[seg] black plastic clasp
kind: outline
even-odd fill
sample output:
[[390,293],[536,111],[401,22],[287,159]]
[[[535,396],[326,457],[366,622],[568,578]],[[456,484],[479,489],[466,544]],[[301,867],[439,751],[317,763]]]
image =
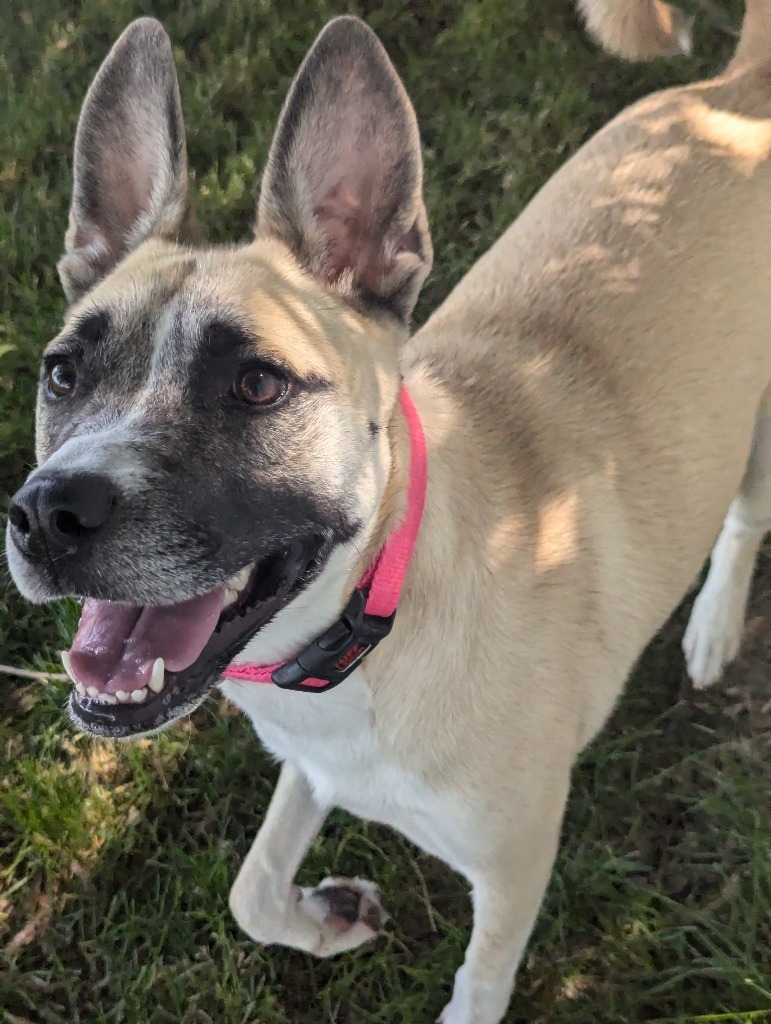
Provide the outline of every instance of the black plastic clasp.
[[[367,598],[362,590],[357,589],[353,593],[340,618],[328,629],[294,658],[274,670],[271,677],[275,684],[284,689],[315,693],[324,692],[339,684],[351,674],[382,639],[390,633],[395,617],[395,611],[390,617],[379,617],[365,612]],[[305,684],[308,679],[327,679],[326,686],[314,686]]]

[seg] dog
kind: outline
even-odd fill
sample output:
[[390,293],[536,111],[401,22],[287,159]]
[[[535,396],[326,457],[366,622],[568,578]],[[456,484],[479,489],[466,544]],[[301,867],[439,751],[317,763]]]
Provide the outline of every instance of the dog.
[[[263,176],[254,241],[226,248],[201,242],[191,210],[179,90],[168,36],[152,18],[133,21],[113,47],[87,93],[75,140],[72,205],[59,272],[69,304],[63,327],[44,354],[36,422],[37,467],[12,501],[7,536],[9,567],[22,594],[37,603],[77,594],[84,600],[80,625],[64,663],[74,682],[68,710],[76,726],[99,737],[147,736],[194,710],[215,685],[246,714],[282,769],[268,814],[231,890],[231,913],[250,937],[328,957],[376,935],[385,916],[374,884],[357,879],[326,879],[313,889],[293,883],[304,854],[333,806],[391,826],[465,876],[473,889],[474,927],[442,1024],[493,1024],[502,1018],[551,872],[575,758],[605,724],[641,651],[691,587],[712,548],[711,566],[684,637],[687,666],[696,687],[714,683],[738,649],[753,563],[771,518],[771,292],[764,273],[771,229],[771,0],[749,0],[737,52],[726,71],[713,79],[651,95],[620,114],[565,164],[413,337],[409,317],[432,262],[417,121],[404,88],[376,35],[354,17],[333,19],[314,41],[286,99]],[[666,4],[583,1],[590,26],[611,48],[638,57],[691,43]]]

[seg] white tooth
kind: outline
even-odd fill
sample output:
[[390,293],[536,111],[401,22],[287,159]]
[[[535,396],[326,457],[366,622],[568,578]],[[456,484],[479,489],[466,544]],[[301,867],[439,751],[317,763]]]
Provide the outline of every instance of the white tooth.
[[131,698],[134,702],[139,703],[143,702],[147,696],[147,688],[143,688],[132,691]]
[[163,691],[165,684],[165,667],[163,658],[158,658],[154,663],[151,676],[148,685],[154,693],[158,694]]
[[238,593],[245,587],[248,582],[254,567],[254,563],[250,563],[231,578],[228,582],[229,589],[235,589]]
[[60,653],[62,664],[68,676],[73,683],[77,685],[78,682],[74,674],[71,663],[70,653],[63,649]]
[[233,605],[238,600],[239,592],[229,587],[225,591],[223,602],[223,608],[227,608]]
[[83,698],[88,697],[92,699],[100,699],[112,703],[117,703],[117,699],[108,694],[104,693],[94,686],[86,687],[76,679],[72,668],[70,652],[66,651],[60,651],[60,658],[67,674],[72,681],[78,694]]
[[130,693],[124,690],[117,690],[115,696],[119,702],[125,702],[129,701],[131,697]]
[[113,704],[117,704],[118,700],[116,696],[112,694],[103,692],[100,696],[101,703]]

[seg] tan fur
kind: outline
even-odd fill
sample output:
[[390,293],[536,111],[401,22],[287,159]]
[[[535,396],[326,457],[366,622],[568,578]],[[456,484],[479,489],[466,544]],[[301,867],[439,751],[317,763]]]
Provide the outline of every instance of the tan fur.
[[[352,424],[345,441],[357,450],[357,471],[341,483],[374,510],[348,563],[315,584],[316,604],[284,609],[246,652],[252,660],[285,657],[335,618],[372,555],[403,514],[409,456],[407,432],[396,402],[401,373],[420,413],[428,442],[429,485],[424,519],[393,633],[345,684],[328,694],[311,696],[231,683],[223,690],[250,714],[262,739],[285,764],[273,806],[231,892],[232,913],[252,937],[329,955],[371,937],[361,919],[353,936],[333,931],[317,913],[321,890],[293,889],[293,875],[329,808],[335,804],[393,826],[465,874],[474,887],[475,926],[443,1024],[496,1024],[505,1012],[515,973],[550,874],[575,757],[604,725],[638,656],[692,584],[719,532],[717,570],[691,628],[689,665],[711,665],[696,682],[707,683],[732,653],[757,543],[771,522],[771,295],[767,271],[771,225],[771,1],[751,0],[735,64],[715,79],[653,95],[623,112],[564,166],[410,341],[395,317],[376,315],[325,280],[316,263],[329,252],[312,240],[319,221],[305,211],[305,250],[289,255],[285,197],[263,199],[259,235],[250,247],[204,251],[147,241],[83,301],[147,308],[155,291],[193,257],[202,306],[236,308],[265,346],[302,372],[322,371],[336,382],[333,411],[293,448],[285,472],[317,466],[318,485],[343,462],[336,420]],[[582,2],[590,26],[612,50],[638,56],[670,51],[681,23],[665,3]],[[430,243],[410,235],[409,281],[421,279],[414,253],[430,261]],[[372,454],[361,454],[370,420],[386,425]],[[715,616],[730,589],[732,624],[724,631]],[[423,227],[420,201],[410,192],[402,207]],[[412,283],[398,294],[398,315],[414,300]],[[719,642],[717,659],[705,656],[705,642]],[[419,183],[420,169],[413,166],[406,184]]]
[[[505,1003],[487,994],[485,976],[506,977],[506,964],[519,958],[549,874],[574,757],[604,724],[638,655],[691,586],[742,481],[762,400],[771,379],[771,291],[765,283],[771,220],[771,84],[765,67],[743,63],[741,70],[647,98],[620,115],[554,176],[500,241],[484,256],[407,346],[401,366],[424,421],[429,447],[430,488],[419,544],[392,639],[370,655],[363,674],[373,695],[376,731],[393,762],[451,801],[466,830],[484,835],[484,853],[459,855],[439,823],[430,835],[420,814],[373,812],[464,872],[475,884],[477,912],[474,936],[443,1022],[497,1021]],[[230,899],[235,915],[255,937],[277,941],[258,891],[274,882],[254,866],[272,840],[258,838]],[[258,718],[268,701],[234,694],[234,698]],[[397,423],[393,435],[403,472],[406,438]],[[770,498],[760,532],[771,522]]]
[[765,0],[747,0],[745,7],[745,14],[739,44],[729,70],[756,64],[768,67],[771,62],[771,9]]
[[630,60],[647,60],[658,57],[690,53],[692,44],[692,19],[687,17],[676,6],[660,0],[579,0],[578,5],[586,20],[587,27],[608,51]]
[[[427,736],[446,741],[448,720],[436,711],[436,672],[415,672],[415,652],[424,646],[414,631],[444,639],[425,656],[443,661],[441,707],[463,724],[443,772],[463,748],[498,759],[487,728],[506,734],[522,713],[524,692],[570,691],[552,707],[555,746],[570,757],[600,729],[635,658],[689,588],[711,546],[743,475],[763,394],[771,380],[771,292],[764,283],[771,209],[771,90],[765,71],[755,68],[649,97],[619,116],[555,175],[498,243],[481,259],[411,342],[405,354],[405,381],[419,404],[428,436],[431,489],[408,602],[399,624],[402,666],[389,645],[372,654],[366,673],[395,718],[382,726],[424,762]],[[482,703],[475,680],[478,658],[500,664],[500,690]],[[455,646],[452,624],[461,607],[476,618],[473,648]],[[500,768],[475,765],[474,776],[484,788]],[[444,603],[429,599],[446,588],[454,595]],[[543,720],[528,744],[545,741]],[[440,381],[423,364],[441,367]]]

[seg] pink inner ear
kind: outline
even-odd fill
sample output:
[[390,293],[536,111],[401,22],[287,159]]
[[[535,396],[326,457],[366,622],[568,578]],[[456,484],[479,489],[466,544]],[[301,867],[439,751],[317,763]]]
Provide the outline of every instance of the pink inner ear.
[[145,130],[148,138],[135,145],[133,153],[128,155],[120,150],[103,154],[102,164],[103,179],[112,203],[114,221],[125,227],[134,225],[142,214],[148,210],[151,204],[153,181],[157,177],[159,160],[157,154],[151,154],[152,142],[159,143],[153,138],[154,134]]
[[[129,148],[125,139],[119,139],[114,135],[109,136],[98,158],[99,194],[96,198],[99,215],[99,233],[114,262],[125,254],[127,240],[142,216],[150,210],[152,203],[152,189],[161,169],[160,156],[162,141],[155,138],[156,134],[150,125],[143,128],[146,138]],[[142,126],[129,126],[134,129],[128,134],[136,135]]]
[[400,318],[407,320],[431,261],[431,249],[421,192],[422,166],[414,115],[383,48],[365,26],[325,30],[298,76],[275,138],[260,201],[259,229],[282,238],[309,272],[350,295],[361,292],[367,301],[377,299]]
[[[77,248],[97,250],[107,266],[115,263],[155,228],[165,204],[174,199],[174,154],[170,148],[170,132],[165,120],[166,112],[154,102],[128,97],[118,110],[86,109],[83,114],[89,129],[76,152],[76,185],[73,207],[77,228],[74,241]],[[185,189],[181,173],[176,184]],[[142,223],[149,213],[154,223]]]
[[373,287],[382,271],[384,239],[375,237],[371,203],[374,191],[370,181],[360,182],[355,190],[349,181],[340,180],[328,190],[325,198],[316,209],[317,218],[328,245],[325,263],[326,273],[330,281],[336,281],[345,271],[352,271],[355,279],[366,287]]

